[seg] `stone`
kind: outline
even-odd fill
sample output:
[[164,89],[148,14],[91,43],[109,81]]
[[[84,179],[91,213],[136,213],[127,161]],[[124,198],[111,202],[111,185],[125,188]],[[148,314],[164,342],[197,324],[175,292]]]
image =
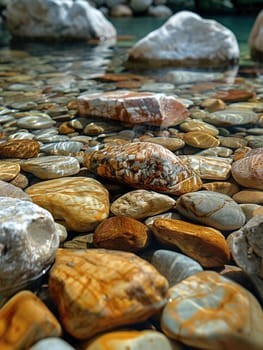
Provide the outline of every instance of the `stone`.
[[166,302],[168,286],[167,280],[150,264],[132,253],[100,249],[75,250],[69,249],[58,249],[56,260],[50,272],[49,289],[51,296],[58,310],[61,321],[66,331],[76,339],[88,339],[97,334],[114,328],[118,326],[125,326],[146,320],[160,310]]
[[142,12],[146,10],[152,4],[153,0],[131,0],[129,5],[135,13],[138,12]]
[[239,189],[239,188],[235,183],[222,181],[218,181],[216,182],[212,182],[204,183],[202,188],[206,190],[211,191],[218,192],[227,195],[231,197],[240,190]]
[[173,153],[164,147],[153,143],[145,142],[135,142],[122,145],[107,145],[100,150],[87,153],[84,158],[84,164],[88,170],[95,173],[101,177],[106,178],[111,181],[115,181],[126,184],[133,187],[151,190],[164,193],[176,195],[197,190],[201,188],[202,182],[199,177],[191,170]]
[[257,60],[262,61],[263,51],[263,29],[262,31],[263,23],[262,25],[263,19],[263,10],[261,10],[257,15],[256,19],[249,35],[248,42],[249,45],[251,58]]
[[211,226],[217,229],[225,231],[229,231],[237,229],[244,225],[245,221],[245,216],[239,205],[230,197],[224,194],[211,191],[201,190],[203,191],[194,192],[185,194],[179,197],[176,204],[176,208],[180,214],[191,220],[207,225]]
[[41,179],[51,179],[64,177],[73,175],[78,174],[80,170],[80,166],[79,162],[75,157],[67,156],[40,156],[42,157],[35,158],[25,161],[21,164],[21,169],[26,172],[28,172]]
[[46,114],[45,115],[41,114],[43,115],[38,115],[26,116],[19,118],[16,123],[19,128],[23,128],[36,130],[41,129],[46,129],[52,127],[54,124],[55,126],[55,121],[51,119],[51,117],[50,116]]
[[214,98],[208,98],[202,102],[201,105],[204,108],[209,112],[214,112],[219,110],[223,110],[227,107],[226,106],[223,100]]
[[218,129],[214,126],[203,121],[204,120],[196,119],[186,119],[186,120],[181,123],[180,123],[179,127],[182,131],[187,132],[193,132],[200,131],[213,136],[217,136],[219,133]]
[[113,17],[130,17],[134,14],[133,13],[130,7],[124,4],[120,4],[113,6],[110,11],[110,15]]
[[240,204],[240,206],[244,213],[246,217],[246,222],[250,220],[250,219],[256,215],[257,215],[257,210],[261,208],[263,208],[262,206],[256,204],[246,203],[244,204]]
[[0,322],[1,326],[0,333],[0,346],[1,350],[20,349],[30,349],[33,344],[42,339],[49,337],[58,337],[62,335],[62,330],[60,325],[56,318],[42,301],[30,291],[21,291],[11,298],[0,310]]
[[239,137],[232,137],[234,136],[225,137],[219,136],[220,146],[228,148],[238,149],[239,148],[243,148],[247,146],[248,142],[246,139]]
[[94,233],[93,238],[93,243],[96,248],[100,248],[116,250],[120,250],[132,252],[136,252],[146,248],[149,242],[149,231],[147,226],[139,221],[131,217],[127,216],[114,216],[106,219],[97,226]]
[[206,115],[204,119],[207,123],[211,123],[212,125],[224,127],[227,126],[231,126],[248,124],[250,123],[255,124],[258,120],[259,119],[258,114],[250,110],[239,108],[233,109],[235,108],[227,108],[224,110],[222,110],[211,113]]
[[76,350],[72,346],[62,339],[57,337],[48,337],[50,338],[43,339],[35,343],[30,349],[31,350],[45,350],[49,349],[56,350]]
[[0,144],[0,156],[7,158],[21,158],[19,159],[37,157],[39,152],[40,148],[39,142],[38,142],[34,140],[11,140]]
[[83,0],[79,0],[75,1],[71,0],[36,0],[33,4],[31,0],[10,0],[7,5],[6,11],[7,27],[11,34],[15,37],[22,37],[31,39],[46,40],[85,40],[95,38],[102,40],[109,39],[116,39],[116,31],[112,24],[107,20],[101,12],[93,7],[87,2]]
[[202,349],[227,350],[235,349],[244,350],[249,349],[258,350],[262,348],[263,344],[263,337],[261,329],[261,325],[263,321],[263,313],[260,305],[252,294],[238,284],[227,279],[212,271],[203,271],[189,277],[169,290],[170,299],[163,311],[161,318],[161,327],[164,333],[171,339],[179,340],[184,344]]
[[23,174],[22,173],[18,173],[17,176],[10,181],[8,182],[11,184],[22,189],[24,189],[29,186],[29,181],[27,177]]
[[201,266],[208,268],[222,266],[229,261],[230,257],[229,249],[225,239],[221,232],[213,228],[194,224],[182,220],[166,219],[155,219],[151,228],[155,238],[162,244],[174,248],[179,248],[182,253],[197,261]]
[[23,191],[23,190],[18,187],[4,181],[0,180],[0,197],[9,197],[16,198],[21,200],[32,201],[30,196]]
[[5,181],[10,181],[12,180],[19,174],[20,170],[20,166],[18,163],[5,161],[0,161],[0,180]]
[[41,152],[43,152],[48,155],[64,155],[64,156],[77,154],[81,149],[83,147],[83,143],[74,141],[69,141],[67,142],[63,142],[51,143],[43,145],[42,144],[40,148]]
[[[158,29],[150,33],[145,37],[140,40],[131,48],[128,58],[130,62],[142,63],[158,66],[162,65],[193,66],[225,66],[238,61],[239,57],[239,47],[235,35],[228,29],[216,21],[204,19],[197,14],[189,11],[179,11],[171,17]],[[209,45],[205,44],[209,41]]]
[[183,254],[173,251],[161,249],[155,251],[152,257],[151,262],[154,267],[164,276],[168,279],[169,287],[171,287],[180,282],[188,277],[193,275],[203,270],[202,266],[196,261]]
[[111,350],[109,349],[120,350],[126,349],[133,350],[161,350],[182,350],[182,346],[171,340],[162,333],[154,330],[144,330],[140,331],[134,330],[128,330],[124,331],[119,331],[109,332],[99,336],[81,349],[86,350]]
[[[233,154],[233,150],[229,148],[223,147],[217,146],[219,147],[214,147],[202,150],[195,154],[199,156],[214,157],[230,158],[229,156]],[[226,158],[225,160],[227,160]]]
[[125,91],[109,91],[111,92],[97,93],[79,96],[77,100],[77,105],[79,116],[93,116],[107,118],[133,124],[144,124],[168,126],[172,125],[176,125],[183,121],[189,114],[189,112],[182,102],[181,102],[172,96],[167,96],[162,93],[139,92]]
[[224,91],[220,91],[216,93],[213,97],[213,98],[218,99],[220,99],[227,103],[231,103],[236,102],[246,101],[250,99],[254,96],[254,92],[253,91],[237,89],[231,89]]
[[173,13],[170,8],[165,5],[158,5],[156,6],[150,6],[148,9],[148,15],[156,17],[160,17],[165,18],[163,17],[168,17],[172,16]]
[[263,278],[263,238],[262,234],[263,222],[263,215],[257,215],[251,219],[241,228],[237,231],[232,232],[227,238],[227,240],[231,254],[236,264],[243,269],[246,273],[251,274],[257,274],[261,278]]
[[219,146],[220,142],[218,139],[211,135],[203,131],[192,131],[184,134],[183,139],[187,145],[198,148],[204,149],[212,147],[216,147]]
[[263,191],[258,190],[254,190],[246,189],[248,190],[244,190],[240,191],[233,195],[233,199],[238,203],[246,203],[263,204]]
[[183,148],[185,145],[185,143],[182,139],[174,137],[163,137],[159,136],[161,137],[153,137],[147,138],[149,137],[144,138],[144,142],[148,142],[155,143],[161,145],[165,147],[171,151],[174,152],[179,149]]
[[149,191],[141,189],[138,190],[130,191],[113,201],[111,205],[110,210],[114,215],[123,216],[129,216],[139,220],[151,216],[156,215],[169,210],[175,206],[176,201],[172,198],[167,195],[158,193],[153,191]]
[[245,157],[238,160],[232,163],[232,167],[231,169],[232,175],[236,182],[240,185],[250,188],[254,189],[263,190],[263,148],[259,148],[254,151],[248,152]]
[[108,217],[109,213],[109,194],[106,188],[98,181],[92,178],[88,178],[79,176],[81,177],[66,177],[44,181],[34,184],[26,189],[26,193],[30,195],[33,202],[46,209],[52,214],[54,218],[69,229],[78,232],[84,232],[93,230],[100,222]]

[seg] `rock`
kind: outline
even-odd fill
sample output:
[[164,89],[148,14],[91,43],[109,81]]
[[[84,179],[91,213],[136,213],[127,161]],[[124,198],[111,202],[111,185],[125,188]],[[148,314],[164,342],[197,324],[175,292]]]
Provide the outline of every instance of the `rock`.
[[56,350],[76,350],[72,346],[62,339],[60,338],[52,337],[48,337],[50,338],[43,339],[34,344],[30,349],[31,350],[45,350],[49,349]]
[[133,124],[146,124],[167,126],[176,125],[183,121],[189,114],[189,113],[184,104],[172,96],[167,96],[161,93],[138,92],[124,91],[109,91],[111,92],[88,94],[90,95],[82,95],[77,98],[77,105],[79,116],[93,116],[107,118]]
[[166,219],[155,219],[151,228],[155,237],[160,243],[172,248],[178,248],[186,255],[200,263],[204,267],[210,268],[222,266],[229,261],[230,257],[229,249],[224,236],[218,230],[208,227],[197,225],[180,220]]
[[240,191],[233,195],[233,199],[238,203],[246,203],[259,204],[263,204],[263,191],[246,189],[248,190],[246,190]]
[[167,6],[163,5],[158,5],[156,6],[150,6],[148,9],[148,13],[150,16],[159,17],[168,17],[172,16],[173,13]]
[[93,178],[79,177],[65,177],[58,179],[54,179],[40,182],[31,186],[26,189],[26,193],[30,195],[33,201],[33,202],[50,211],[55,219],[58,220],[70,230],[80,232],[91,231],[103,220],[107,218],[109,214],[109,195],[107,189],[99,182]]
[[227,195],[231,197],[236,193],[239,191],[239,187],[234,183],[230,182],[219,181],[217,182],[212,182],[204,183],[202,188],[206,190],[211,191],[218,192]]
[[200,178],[193,172],[173,153],[164,147],[153,143],[145,142],[135,142],[122,145],[106,145],[102,150],[87,153],[84,158],[84,165],[91,171],[102,177],[129,185],[136,188],[141,188],[174,195],[182,193],[194,191],[200,189],[202,185]]
[[58,249],[56,260],[50,272],[49,285],[49,291],[56,305],[63,325],[67,332],[77,339],[88,339],[98,333],[120,326],[125,326],[146,320],[164,306],[166,299],[168,284],[165,278],[159,274],[151,264],[131,253],[99,249],[78,250]]
[[207,225],[211,226],[220,230],[227,231],[238,229],[245,223],[245,216],[239,205],[230,197],[224,194],[211,191],[200,191],[196,192],[188,193],[179,197],[176,204],[176,208],[180,214],[191,220]]
[[254,189],[263,190],[263,148],[259,148],[254,151],[251,151],[246,154],[244,158],[242,158],[232,163],[232,167],[231,169],[233,177],[237,183],[245,187]]
[[251,219],[240,229],[230,234],[227,239],[228,244],[233,258],[236,264],[249,274],[253,273],[258,275],[259,277],[263,278],[263,238],[262,234],[263,222],[263,215],[257,215]]
[[212,98],[224,100],[222,101],[229,103],[246,101],[250,99],[254,96],[254,92],[253,91],[237,89],[231,89],[224,91],[220,91],[215,94]]
[[128,61],[139,63],[141,62],[148,65],[156,65],[203,66],[225,66],[238,61],[239,57],[239,47],[235,35],[228,29],[219,23],[213,20],[207,20],[192,12],[188,11],[180,11],[168,19],[168,20],[163,26],[147,35],[133,46],[129,54]]
[[238,108],[227,108],[224,110],[220,110],[206,115],[204,119],[204,121],[205,121],[212,124],[212,125],[219,126],[223,127],[228,126],[242,125],[251,123],[254,124],[258,121],[258,117],[257,113],[253,112],[254,111]]
[[119,331],[111,332],[98,336],[95,340],[91,341],[88,345],[81,348],[84,350],[108,350],[112,349],[117,350],[122,350],[126,349],[133,350],[182,350],[181,346],[170,339],[160,332],[149,330],[135,331],[137,330],[128,330],[124,331]]
[[59,240],[54,221],[50,213],[32,202],[9,197],[0,197],[0,208],[1,212],[0,221],[0,256],[1,260],[0,269],[0,293],[4,295],[11,295],[15,291],[24,287],[27,282],[39,275],[53,262],[57,248],[59,244]]
[[130,17],[134,14],[133,13],[129,6],[128,6],[124,4],[119,4],[114,6],[113,6],[110,11],[110,15],[113,17]]
[[156,250],[153,255],[151,261],[152,265],[164,276],[168,279],[169,287],[171,287],[180,282],[188,277],[197,273],[203,270],[202,266],[196,261],[192,259],[185,255],[181,254],[177,252],[166,250]]
[[161,145],[165,147],[171,151],[174,152],[179,149],[183,148],[185,146],[185,142],[182,139],[174,137],[163,137],[159,136],[160,137],[147,137],[142,141],[154,143]]
[[110,210],[114,215],[120,215],[128,216],[132,217],[136,219],[143,219],[150,216],[156,215],[169,210],[175,205],[176,201],[172,198],[166,195],[162,194],[156,192],[140,189],[138,190],[130,191],[116,199],[111,205]]
[[19,174],[20,170],[20,166],[18,163],[6,161],[0,161],[0,180],[5,181],[10,181],[12,180]]
[[11,184],[19,188],[24,189],[29,186],[29,181],[27,177],[23,174],[22,173],[18,173],[17,176],[10,181],[8,182]]
[[55,317],[42,301],[30,291],[21,291],[11,298],[0,310],[0,321],[1,325],[0,334],[0,346],[1,350],[18,349],[28,349],[39,340],[49,337],[57,337],[62,335],[61,326]]
[[205,132],[201,131],[192,131],[184,134],[183,139],[187,145],[198,148],[205,149],[212,147],[216,147],[219,146],[220,142],[217,138]]
[[9,197],[16,198],[21,200],[32,201],[30,196],[27,194],[21,189],[15,186],[10,183],[5,182],[0,180],[0,197]]
[[0,144],[0,156],[7,158],[21,158],[19,159],[37,157],[39,152],[40,148],[39,142],[38,142],[34,140],[11,140]]
[[143,249],[148,245],[149,239],[149,234],[147,226],[139,221],[131,217],[127,216],[115,216],[107,219],[100,223],[95,230],[93,237],[93,243],[95,247],[100,248],[126,251],[133,252],[139,251]]
[[212,125],[207,123],[202,120],[198,119],[192,119],[188,118],[188,119],[181,123],[180,122],[179,128],[185,132],[195,132],[200,131],[213,136],[217,136],[219,133],[218,129]]
[[238,149],[239,148],[243,148],[247,146],[248,142],[246,139],[239,137],[235,137],[231,136],[227,137],[219,136],[220,146],[228,148]]
[[36,0],[33,2],[30,0],[12,0],[8,2],[6,12],[7,28],[14,37],[22,37],[30,39],[59,40],[85,40],[95,38],[102,40],[109,39],[116,39],[116,31],[112,24],[107,20],[101,12],[93,7],[87,2],[83,0]]
[[250,50],[250,54],[252,58],[252,59],[262,61],[263,55],[263,23],[263,10],[261,10],[258,14],[252,28],[250,33],[249,36],[248,42]]
[[130,6],[134,12],[142,12],[146,10],[152,4],[153,0],[130,0]]
[[177,340],[191,346],[204,349],[225,350],[237,349],[242,350],[250,349],[253,350],[260,350],[263,346],[263,337],[261,329],[261,325],[263,321],[263,313],[260,305],[252,294],[238,284],[227,279],[212,271],[203,271],[189,277],[169,290],[170,299],[165,307],[161,317],[161,326],[163,331],[169,338]]

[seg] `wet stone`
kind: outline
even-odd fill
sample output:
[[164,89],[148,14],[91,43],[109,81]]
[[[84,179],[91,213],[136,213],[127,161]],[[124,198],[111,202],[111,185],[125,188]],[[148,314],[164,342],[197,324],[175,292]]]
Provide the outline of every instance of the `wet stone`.
[[0,197],[10,197],[19,199],[27,201],[32,201],[30,196],[26,194],[23,190],[18,187],[13,185],[13,184],[0,180]]
[[176,201],[172,198],[166,195],[162,194],[156,192],[140,189],[138,190],[130,191],[116,199],[111,205],[110,210],[114,215],[119,216],[128,216],[132,217],[136,219],[142,219],[146,217],[152,216],[169,210],[175,206]]
[[218,192],[227,195],[231,197],[236,193],[239,191],[239,186],[236,184],[231,182],[219,181],[217,182],[212,182],[204,183],[202,188],[206,190],[211,191]]
[[200,119],[188,119],[181,123],[180,123],[179,127],[182,131],[187,132],[193,132],[200,131],[213,136],[217,136],[219,132],[217,128],[214,126],[208,123],[207,123]]
[[65,156],[75,154],[79,152],[83,146],[83,143],[75,141],[69,141],[65,142],[54,142],[49,144],[47,143],[43,145],[41,145],[40,150],[45,153],[49,155],[63,155]]
[[259,204],[263,204],[263,191],[255,190],[251,190],[247,189],[249,190],[244,190],[236,193],[233,197],[234,200],[238,203],[250,203]]
[[62,324],[69,334],[78,339],[87,339],[98,333],[120,326],[125,326],[146,320],[164,306],[166,299],[168,284],[165,278],[150,264],[132,253],[122,252],[100,249],[79,250],[59,249],[57,253],[56,260],[50,272],[49,285],[49,290],[58,310]]
[[219,137],[220,145],[220,146],[228,148],[236,149],[246,147],[248,143],[247,139],[236,137],[231,136],[233,137]]
[[0,144],[0,156],[7,158],[21,158],[19,159],[28,158],[32,158],[37,157],[40,149],[40,146],[38,142],[34,140],[11,140]]
[[8,182],[11,184],[22,189],[24,189],[28,186],[29,182],[28,178],[23,174],[22,173],[18,173],[18,174],[15,178]]
[[233,150],[229,148],[225,147],[221,147],[219,146],[217,147],[212,147],[208,149],[202,150],[196,154],[200,155],[198,156],[216,157],[224,157],[228,158],[233,152]]
[[39,116],[35,115],[37,116],[29,116],[18,119],[16,123],[19,128],[36,129],[44,129],[52,127],[55,123],[47,114],[44,118],[44,116]]
[[0,161],[0,180],[5,181],[10,181],[12,180],[19,174],[20,170],[20,166],[18,163],[5,161]]
[[203,121],[205,121],[212,124],[212,125],[219,126],[227,126],[242,125],[246,124],[251,123],[255,124],[258,120],[258,115],[252,111],[248,111],[243,109],[226,109],[221,111],[217,111],[213,113],[207,114]]
[[171,151],[174,152],[179,149],[183,148],[185,144],[184,140],[180,139],[181,138],[169,137],[170,138],[164,137],[153,137],[149,138],[145,138],[144,140],[145,142],[149,142],[159,144],[165,147]]
[[191,145],[190,146],[199,148],[204,149],[212,147],[216,147],[219,146],[220,142],[218,139],[211,135],[201,131],[191,131],[193,132],[188,132],[184,135],[183,139],[187,145]]

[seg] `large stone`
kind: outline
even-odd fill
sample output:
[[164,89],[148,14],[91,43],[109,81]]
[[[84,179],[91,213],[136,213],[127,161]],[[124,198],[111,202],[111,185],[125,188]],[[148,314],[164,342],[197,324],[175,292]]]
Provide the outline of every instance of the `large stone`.
[[50,211],[56,220],[61,220],[60,223],[64,224],[68,229],[79,232],[83,232],[93,230],[100,222],[108,217],[109,213],[109,195],[107,189],[99,182],[93,178],[79,177],[64,177],[66,178],[54,179],[41,182],[31,186],[26,189],[26,193],[30,195],[34,203]]
[[250,33],[249,37],[248,42],[250,49],[250,53],[252,58],[255,59],[262,61],[263,59],[263,10],[261,10],[258,14]]
[[50,213],[46,210],[31,202],[9,197],[0,197],[0,210],[1,214],[0,219],[0,292],[4,296],[10,294],[14,291],[24,287],[26,282],[40,274],[53,262],[59,243],[59,239],[54,221]]
[[148,65],[157,65],[206,66],[218,66],[227,65],[238,61],[239,57],[239,47],[235,35],[228,29],[216,21],[204,19],[192,12],[188,11],[181,11],[172,16],[163,26],[149,34],[134,45],[129,54],[128,60],[131,61],[146,63]]
[[262,331],[263,315],[261,306],[252,294],[238,284],[227,279],[212,271],[202,271],[193,276],[189,277],[169,290],[170,299],[165,307],[161,317],[161,325],[162,329],[167,336],[172,339],[179,340],[185,344],[202,349],[225,350],[231,350],[235,349],[244,350],[261,350],[263,347],[263,335]]
[[43,39],[67,40],[80,39],[84,40],[94,38],[98,38],[102,40],[112,38],[116,39],[116,31],[112,24],[106,19],[102,13],[90,5],[87,1],[81,0],[33,0],[8,0],[6,12],[7,26],[12,35],[16,37],[21,37]]
[[58,310],[62,324],[69,334],[78,339],[87,339],[96,334],[120,326],[125,326],[144,321],[161,309],[166,302],[168,286],[167,280],[150,264],[146,261],[131,253],[100,249],[77,250],[67,249],[58,249],[56,260],[50,272],[49,290]]
[[172,96],[167,96],[161,93],[136,92],[124,91],[110,91],[112,92],[98,93],[79,96],[77,100],[78,112],[81,116],[94,116],[112,119],[127,123],[136,124],[146,124],[167,126],[176,125],[183,121],[185,118],[189,116],[189,112],[183,103]]

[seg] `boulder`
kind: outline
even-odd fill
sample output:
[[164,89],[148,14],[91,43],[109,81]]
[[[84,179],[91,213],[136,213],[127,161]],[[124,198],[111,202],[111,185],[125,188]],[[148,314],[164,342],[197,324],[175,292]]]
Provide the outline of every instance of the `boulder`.
[[261,10],[258,15],[255,21],[249,36],[248,42],[250,49],[250,54],[252,59],[258,60],[262,61],[263,59],[263,10]]
[[31,39],[58,40],[86,40],[95,38],[102,40],[116,38],[116,31],[114,27],[104,16],[100,11],[92,7],[87,1],[81,0],[17,0],[10,0],[7,5],[6,13],[7,27],[11,34],[15,37],[21,37]]
[[214,20],[210,20],[204,19],[197,14],[190,11],[180,11],[171,17],[158,29],[150,33],[135,44],[129,52],[128,61],[130,63],[134,62],[149,66],[183,66],[187,67],[191,66],[205,66],[214,67],[227,66],[237,63],[239,56],[239,48],[237,40],[233,32]]

